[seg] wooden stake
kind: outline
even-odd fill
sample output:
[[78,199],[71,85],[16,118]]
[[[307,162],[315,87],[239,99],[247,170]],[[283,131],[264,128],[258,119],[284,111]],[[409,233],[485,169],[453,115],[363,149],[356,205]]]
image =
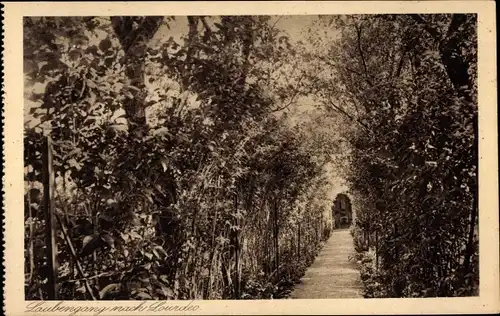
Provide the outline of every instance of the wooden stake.
[[75,249],[72,243],[67,229],[62,221],[60,217],[55,214],[55,216],[54,216],[57,220],[60,226],[63,233],[64,238],[76,265],[77,270],[79,273],[84,282],[87,291],[93,300],[97,300],[91,288],[89,283],[89,279],[95,279],[93,278],[88,278],[84,271],[82,266],[79,260]]
[[45,234],[46,240],[46,252],[48,264],[48,268],[47,299],[50,300],[57,300],[58,295],[56,287],[58,279],[57,254],[56,231],[56,223],[54,213],[54,201],[53,197],[54,193],[54,173],[52,163],[53,158],[52,149],[52,140],[48,136],[44,139],[43,146],[42,160],[43,164],[43,172],[44,202],[43,200],[45,219],[45,226],[46,230]]

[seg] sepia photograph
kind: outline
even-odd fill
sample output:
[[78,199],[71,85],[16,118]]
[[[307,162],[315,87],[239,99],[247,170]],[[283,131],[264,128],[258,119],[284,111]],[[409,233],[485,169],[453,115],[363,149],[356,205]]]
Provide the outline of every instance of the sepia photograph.
[[244,299],[478,296],[477,152],[476,41],[476,14],[408,15],[244,16],[198,16],[26,17],[23,22],[25,94],[25,247],[26,299],[60,299]]
[[[25,311],[32,314],[52,312],[75,313],[65,301],[139,301],[134,309],[78,310],[82,312],[139,312],[150,300],[148,312],[170,312],[164,301],[183,301],[190,306],[207,301],[297,301],[321,299],[349,299],[374,302],[382,298],[477,298],[484,295],[484,247],[479,254],[481,215],[493,220],[484,201],[497,202],[498,196],[479,202],[480,141],[484,140],[484,128],[479,118],[478,33],[479,13],[413,12],[364,13],[264,14],[216,14],[206,13],[166,15],[167,10],[124,14],[107,9],[99,14],[23,14],[18,40],[22,45],[23,99],[15,106],[22,109],[23,190],[17,197],[19,218],[23,207],[23,242],[17,239],[19,259],[18,295],[30,302]],[[490,294],[499,292],[488,283]]]

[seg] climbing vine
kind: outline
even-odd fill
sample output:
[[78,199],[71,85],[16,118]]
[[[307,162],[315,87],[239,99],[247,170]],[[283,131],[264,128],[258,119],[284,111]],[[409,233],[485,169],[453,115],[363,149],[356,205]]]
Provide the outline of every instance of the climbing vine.
[[[323,215],[325,195],[323,165],[314,160],[313,154],[328,160],[328,152],[304,141],[309,137],[301,128],[274,114],[287,101],[282,82],[267,74],[275,75],[274,62],[294,52],[285,33],[272,26],[268,17],[192,17],[179,21],[173,18],[139,17],[110,18],[90,17],[86,18],[24,18],[25,44],[24,48],[27,108],[25,124],[25,147],[26,299],[47,299],[48,259],[43,237],[45,224],[41,183],[42,171],[41,157],[43,140],[50,136],[53,142],[56,216],[62,220],[57,225],[57,296],[61,299],[162,299],[278,298],[286,296],[317,252],[322,240],[327,238],[329,227]],[[154,36],[161,30],[168,35],[170,26],[186,22],[189,29],[186,40],[160,39]]]
[[[263,299],[287,297],[332,230],[332,205],[339,176],[346,180],[356,220],[352,231],[367,297],[475,296],[478,290],[477,131],[477,16],[469,14],[437,15],[358,15],[317,17],[297,41],[280,26],[281,17],[258,16],[122,17],[27,17],[23,19],[25,94],[24,157],[25,171],[25,299],[163,299]],[[48,208],[54,209],[55,254],[46,241]],[[43,192],[48,169],[55,182],[52,197]],[[58,261],[54,272],[50,260]]]
[[345,138],[349,145],[348,163],[343,168],[355,198],[354,202],[357,213],[355,240],[359,241],[358,250],[373,252],[364,256],[367,296],[388,297],[464,296],[477,295],[479,278],[478,267],[477,154],[477,62],[476,15],[399,15],[339,17],[322,21],[340,28],[340,36],[329,48],[333,61],[329,68],[335,73],[334,82],[324,92],[324,105],[350,121],[355,128],[346,128]]

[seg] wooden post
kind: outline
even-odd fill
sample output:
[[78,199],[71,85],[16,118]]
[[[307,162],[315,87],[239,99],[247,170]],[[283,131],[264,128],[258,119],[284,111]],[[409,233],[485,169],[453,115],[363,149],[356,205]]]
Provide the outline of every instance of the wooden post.
[[[91,210],[91,214],[92,218],[91,219],[93,229],[93,233],[95,237],[98,233],[98,220],[97,209],[98,209],[97,205],[94,205]],[[96,265],[98,261],[97,256],[97,249],[95,249],[92,253],[92,263],[91,261],[92,270],[96,271]],[[101,287],[98,285],[99,279],[100,278],[95,279],[90,282],[98,288]]]
[[48,266],[48,272],[47,295],[48,300],[55,300],[58,298],[56,286],[58,279],[57,254],[56,231],[56,220],[54,212],[54,173],[52,163],[53,158],[52,149],[52,140],[48,136],[44,139],[42,157],[43,167],[43,184],[44,190],[43,201],[45,220],[46,253]]
[[279,280],[280,276],[279,266],[280,266],[279,242],[279,229],[278,216],[279,218],[278,211],[278,206],[277,201],[275,198],[274,205],[274,239],[275,247],[274,245],[276,257],[275,258],[276,279],[277,280]]
[[371,236],[372,234],[371,227],[368,228],[367,237],[368,237],[367,240],[367,247],[369,251],[371,247]]
[[378,252],[378,229],[376,229],[375,232],[375,251],[376,267],[377,272],[378,270],[379,263]]
[[[241,262],[240,257],[241,253],[240,244],[240,233],[241,225],[240,218],[239,216],[235,218],[236,226],[240,227],[235,231],[234,243],[235,251],[235,298],[240,298],[241,294]],[[235,198],[235,212],[238,213],[238,193],[236,193]]]
[[316,217],[314,221],[315,222],[314,224],[315,228],[314,226],[316,241],[317,244],[319,241],[319,234],[318,221]]
[[300,261],[301,249],[301,230],[300,221],[298,224],[298,230],[297,247],[297,256]]
[[323,230],[323,220],[324,219],[320,218],[319,225],[319,231],[320,237],[320,241],[322,241],[324,237],[323,232],[324,228]]

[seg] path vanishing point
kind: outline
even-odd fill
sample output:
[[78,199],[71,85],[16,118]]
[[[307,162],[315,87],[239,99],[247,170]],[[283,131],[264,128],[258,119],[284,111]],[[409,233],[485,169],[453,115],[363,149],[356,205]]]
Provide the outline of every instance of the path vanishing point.
[[348,228],[340,230],[334,230],[326,243],[314,262],[307,270],[304,276],[291,294],[291,299],[309,299],[342,298],[362,298],[362,285],[359,272],[354,261],[348,259],[354,256],[355,251],[352,237]]

